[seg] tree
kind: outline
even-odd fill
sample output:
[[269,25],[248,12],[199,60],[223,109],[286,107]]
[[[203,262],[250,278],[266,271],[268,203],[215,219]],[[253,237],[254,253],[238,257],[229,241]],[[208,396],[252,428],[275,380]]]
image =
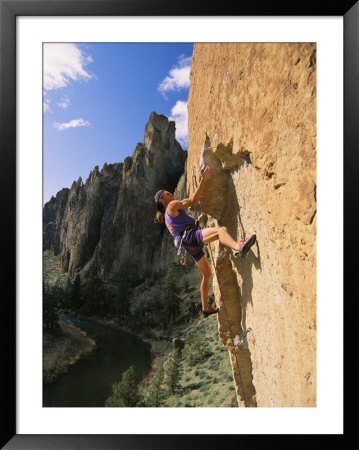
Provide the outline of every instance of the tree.
[[164,365],[162,360],[158,365],[156,372],[147,391],[146,395],[144,399],[144,406],[151,407],[159,407],[163,405],[165,400],[167,396],[166,390],[162,387],[164,379]]
[[80,276],[81,275],[77,274],[71,288],[70,297],[70,303],[72,307],[76,310],[80,309],[81,303],[81,281]]
[[166,323],[170,322],[174,322],[180,313],[180,304],[181,300],[178,294],[179,290],[176,280],[176,275],[172,267],[168,272],[165,279],[165,284],[164,289],[162,294],[162,298],[164,305],[164,309],[165,319]]
[[189,284],[189,282],[187,278],[184,278],[183,282],[182,283],[182,288],[184,292],[188,292],[190,287]]
[[128,370],[123,373],[121,381],[112,384],[113,395],[107,399],[105,403],[105,407],[133,407],[137,406],[141,399],[141,396],[137,385],[136,378],[135,366],[132,365]]
[[83,305],[81,310],[84,315],[98,314],[100,303],[99,305],[98,287],[96,281],[96,279],[92,277],[88,279],[86,284],[83,289]]
[[64,301],[66,296],[65,291],[63,287],[59,278],[57,278],[56,282],[52,285],[51,290],[53,296],[56,302],[56,306],[60,308],[64,307],[65,306],[65,302]]
[[114,292],[113,299],[113,310],[119,317],[123,318],[127,318],[129,314],[129,310],[130,304],[129,300],[130,294],[129,282],[126,280],[121,280],[118,285]]
[[60,327],[58,323],[59,318],[56,306],[56,299],[51,289],[47,285],[43,284],[43,327],[46,332],[54,334],[60,331]]
[[82,291],[83,294],[82,297],[80,313],[87,315],[94,315],[111,316],[112,312],[111,295],[111,290],[110,286],[103,281],[98,277],[90,277],[87,281],[83,286]]
[[67,276],[66,280],[65,289],[65,293],[66,297],[70,297],[71,292],[72,288],[72,284],[71,280],[69,276]]
[[182,365],[182,354],[180,349],[175,349],[172,354],[170,359],[167,364],[166,371],[166,379],[165,381],[170,393],[173,394],[180,386],[180,378],[181,380],[183,370]]
[[71,280],[69,276],[67,276],[66,282],[64,290],[65,291],[64,294],[65,299],[64,302],[64,306],[67,310],[71,304],[71,302],[70,297],[71,299],[72,284]]

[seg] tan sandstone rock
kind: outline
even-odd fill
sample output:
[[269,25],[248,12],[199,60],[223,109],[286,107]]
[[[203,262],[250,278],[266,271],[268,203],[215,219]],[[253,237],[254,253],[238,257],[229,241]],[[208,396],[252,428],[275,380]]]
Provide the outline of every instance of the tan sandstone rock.
[[[209,165],[214,173],[207,183],[201,207],[209,216],[209,226],[226,226],[235,239],[242,240],[257,232],[257,242],[244,259],[236,259],[232,251],[216,243],[210,247],[218,279],[214,276],[214,287],[217,305],[222,307],[218,317],[220,339],[229,350],[240,406],[277,407],[316,407],[316,45],[309,43],[259,43],[215,44],[195,44],[191,68],[191,85],[188,102],[189,145],[187,163],[187,191],[191,193],[200,168]],[[250,329],[244,343],[233,347],[232,339]]]

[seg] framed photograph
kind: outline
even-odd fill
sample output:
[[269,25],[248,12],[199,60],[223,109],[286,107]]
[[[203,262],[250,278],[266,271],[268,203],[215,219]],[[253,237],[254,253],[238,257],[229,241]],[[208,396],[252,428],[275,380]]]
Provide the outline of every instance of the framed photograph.
[[[209,448],[271,438],[276,443],[325,437],[339,439],[344,436],[344,284],[355,278],[353,266],[344,268],[345,233],[354,238],[356,221],[348,204],[355,187],[358,137],[358,3],[354,0],[329,5],[305,2],[300,5],[260,1],[202,8],[185,1],[175,6],[163,1],[33,1],[1,0],[1,150],[4,252],[2,319],[2,403],[1,448],[125,448],[131,449],[196,447],[205,443]],[[122,392],[126,383],[137,392],[130,398]],[[160,384],[154,401],[154,380],[162,376]],[[56,359],[66,346],[67,358]]]

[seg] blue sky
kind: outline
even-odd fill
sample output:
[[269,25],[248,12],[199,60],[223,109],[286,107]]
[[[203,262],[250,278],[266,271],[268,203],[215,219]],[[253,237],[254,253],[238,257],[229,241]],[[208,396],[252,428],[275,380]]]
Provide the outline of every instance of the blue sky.
[[72,182],[81,176],[84,182],[97,164],[101,170],[104,163],[123,162],[126,156],[131,156],[137,143],[143,142],[145,126],[152,111],[165,115],[176,122],[176,137],[184,149],[187,149],[187,100],[189,89],[189,75],[193,44],[185,43],[145,43],[141,44],[125,43],[54,44],[44,44],[43,57],[43,200],[44,204],[60,190],[65,187],[71,187]]

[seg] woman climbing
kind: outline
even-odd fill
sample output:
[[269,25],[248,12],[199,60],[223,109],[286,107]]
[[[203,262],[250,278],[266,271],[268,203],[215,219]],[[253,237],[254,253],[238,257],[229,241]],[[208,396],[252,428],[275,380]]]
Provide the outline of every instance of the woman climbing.
[[186,253],[190,255],[203,275],[200,288],[203,316],[207,317],[212,314],[218,313],[219,309],[210,307],[208,303],[208,291],[210,280],[212,276],[211,270],[203,250],[203,246],[217,240],[222,244],[231,248],[235,251],[235,256],[244,257],[248,250],[256,242],[256,236],[255,232],[249,239],[238,243],[232,239],[228,232],[226,227],[219,227],[199,229],[199,224],[204,218],[204,214],[200,215],[197,221],[185,213],[184,209],[191,207],[199,202],[203,194],[206,182],[211,175],[211,170],[208,168],[203,172],[202,177],[197,189],[191,197],[180,200],[174,200],[173,195],[169,192],[165,190],[160,190],[156,193],[154,198],[157,206],[157,211],[155,222],[160,224],[165,218],[165,223],[170,233],[175,239],[176,246],[182,245]]

